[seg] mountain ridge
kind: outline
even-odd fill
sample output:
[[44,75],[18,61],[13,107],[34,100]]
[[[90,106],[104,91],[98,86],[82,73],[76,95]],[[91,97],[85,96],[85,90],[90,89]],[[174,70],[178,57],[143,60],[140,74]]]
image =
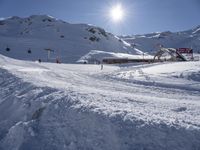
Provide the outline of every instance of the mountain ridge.
[[[4,55],[18,59],[27,60],[35,60],[40,59],[43,61],[54,61],[58,56],[62,62],[67,63],[74,63],[78,61],[82,56],[87,54],[92,50],[106,51],[107,52],[138,54],[138,50],[135,50],[131,45],[114,35],[105,31],[104,29],[92,25],[84,24],[71,24],[61,20],[52,17],[47,15],[34,15],[24,18],[14,16],[0,21],[0,53]],[[47,49],[51,49],[51,58],[47,58]]]
[[188,30],[176,32],[167,31],[161,32],[156,32],[152,33],[126,36],[121,36],[119,37],[131,44],[137,48],[142,50],[143,51],[151,53],[153,53],[158,49],[158,45],[162,45],[165,47],[181,48],[182,47],[193,48],[194,52],[200,52],[200,25]]

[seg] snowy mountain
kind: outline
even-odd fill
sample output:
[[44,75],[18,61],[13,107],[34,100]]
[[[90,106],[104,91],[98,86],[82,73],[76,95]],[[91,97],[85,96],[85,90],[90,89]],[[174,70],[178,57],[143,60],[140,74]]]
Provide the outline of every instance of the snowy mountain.
[[121,38],[127,42],[140,49],[146,52],[150,52],[151,53],[155,52],[158,48],[158,45],[162,45],[165,47],[176,48],[180,48],[184,47],[189,48],[193,48],[194,52],[200,52],[200,26],[197,26],[197,27],[190,30],[178,32],[174,32],[174,33],[169,31],[163,32],[152,33],[143,35],[127,36],[122,36]]
[[[104,57],[139,58],[152,58],[152,56],[142,53],[139,48],[149,52],[154,49],[155,45],[161,44],[167,47],[188,47],[192,42],[195,52],[199,46],[200,27],[190,30],[176,33],[168,32],[156,33],[126,37],[123,37],[127,42],[95,26],[83,24],[70,24],[45,15],[40,16],[32,16],[25,18],[13,17],[0,21],[0,150],[117,150],[200,150],[200,61],[174,62],[125,64],[117,65],[72,64],[64,64],[65,63],[72,63],[95,59],[100,60]],[[38,60],[54,62],[57,56],[60,58],[63,64],[48,63],[46,62],[40,63],[34,60]],[[51,55],[48,57],[47,52]]]
[[[84,24],[71,24],[46,15],[34,15],[26,18],[14,17],[8,18],[0,21],[0,53],[6,56],[24,60],[36,60],[40,59],[45,62],[49,57],[49,61],[54,61],[58,56],[62,62],[66,63],[70,62],[73,63],[80,59],[80,58],[88,53],[92,50],[96,50],[108,52],[117,52],[135,54],[141,53],[137,50],[135,50],[127,43],[110,33],[107,33],[104,29],[90,25]],[[48,58],[48,51],[49,51],[50,55]]]
[[124,67],[108,65],[104,65],[104,69],[102,71],[98,65],[41,63],[17,60],[0,55],[0,150],[7,150],[81,150],[163,150],[200,150],[200,144],[200,61],[150,64]]

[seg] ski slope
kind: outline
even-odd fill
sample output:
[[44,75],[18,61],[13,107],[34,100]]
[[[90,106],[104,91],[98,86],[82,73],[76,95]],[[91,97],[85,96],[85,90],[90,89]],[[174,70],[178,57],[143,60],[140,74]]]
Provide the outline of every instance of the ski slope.
[[146,64],[123,66],[104,65],[103,71],[99,65],[69,64],[62,64],[42,63],[16,60],[0,55],[0,124],[0,149],[6,150],[45,149],[74,150],[79,149],[116,150],[137,149],[159,150],[163,149],[178,150],[193,150],[200,149],[200,76],[200,62],[184,62],[157,64]]
[[[58,57],[62,63],[74,63],[79,60],[82,56],[87,55],[92,50],[97,50],[105,52],[122,53],[127,53],[137,55],[142,53],[140,50],[132,48],[131,45],[114,35],[105,31],[104,29],[92,25],[84,24],[71,24],[61,20],[52,17],[47,15],[34,15],[24,18],[16,17],[16,16],[0,20],[0,54],[17,59],[35,61],[40,59],[44,62],[55,62]],[[47,49],[51,49],[49,56]],[[9,50],[6,49],[9,48]]]

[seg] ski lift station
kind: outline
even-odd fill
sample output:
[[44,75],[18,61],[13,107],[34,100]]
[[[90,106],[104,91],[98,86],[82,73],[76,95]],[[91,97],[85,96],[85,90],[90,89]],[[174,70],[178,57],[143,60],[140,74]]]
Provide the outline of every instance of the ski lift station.
[[110,64],[125,63],[134,63],[141,62],[152,63],[156,62],[171,61],[190,61],[194,60],[193,53],[193,49],[189,48],[177,48],[179,49],[171,48],[165,48],[163,47],[159,49],[154,56],[150,57],[145,57],[143,53],[143,56],[136,58],[123,58],[109,57],[103,58],[102,62],[106,64]]
[[193,50],[190,48],[177,48],[179,49],[171,48],[162,48],[154,55],[154,59],[155,61],[157,57],[157,60],[161,61],[161,58],[163,58],[163,54],[165,56],[167,55],[168,57],[164,57],[164,60],[173,61],[189,61],[193,60]]

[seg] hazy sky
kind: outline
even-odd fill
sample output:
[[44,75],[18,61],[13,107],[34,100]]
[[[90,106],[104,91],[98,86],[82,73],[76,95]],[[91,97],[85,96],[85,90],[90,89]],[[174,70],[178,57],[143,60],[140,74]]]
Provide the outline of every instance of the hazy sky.
[[[200,0],[0,0],[0,18],[12,16],[19,16],[24,17],[35,14],[47,14],[66,21],[72,23],[84,23],[96,25],[104,28],[108,31],[117,34],[138,34],[169,30],[174,31],[179,31],[192,28],[200,24]],[[118,3],[121,3],[125,11],[125,16],[123,20],[119,23],[113,22],[109,16],[109,12],[112,7]]]

